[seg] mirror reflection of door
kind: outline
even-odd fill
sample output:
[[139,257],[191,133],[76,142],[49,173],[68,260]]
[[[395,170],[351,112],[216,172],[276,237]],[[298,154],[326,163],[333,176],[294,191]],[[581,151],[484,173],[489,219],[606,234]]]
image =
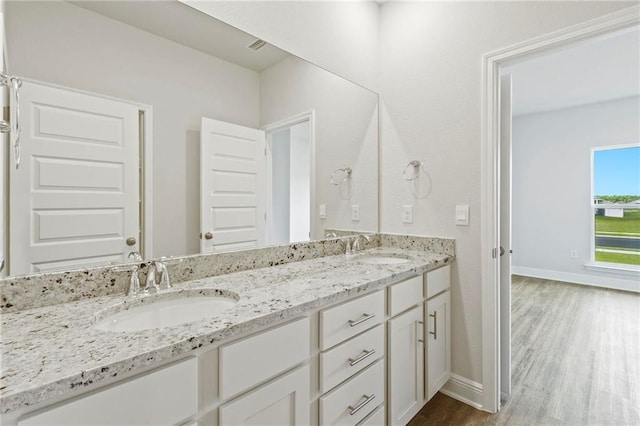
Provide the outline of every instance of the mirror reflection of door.
[[264,245],[265,237],[265,219],[266,207],[265,178],[266,152],[264,131],[208,118],[202,118],[201,125],[200,158],[201,220],[201,253],[248,249]]
[[[130,103],[61,87],[24,80],[20,90],[21,134],[21,161],[18,169],[12,160],[10,167],[10,194],[9,207],[10,229],[9,241],[10,265],[9,271],[12,275],[86,267],[125,261],[131,251],[140,251],[140,200],[139,191],[140,153],[139,108]],[[19,105],[11,104],[12,110]]]
[[311,206],[311,162],[310,125],[309,121],[305,121],[280,129],[271,133],[269,139],[269,145],[271,156],[271,203],[272,209],[270,235],[272,244],[286,244],[310,240],[311,230],[310,210]]

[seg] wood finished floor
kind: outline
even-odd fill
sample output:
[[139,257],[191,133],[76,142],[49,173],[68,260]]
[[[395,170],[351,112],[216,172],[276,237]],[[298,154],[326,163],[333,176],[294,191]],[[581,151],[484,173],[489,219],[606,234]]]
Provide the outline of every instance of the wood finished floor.
[[640,425],[640,295],[630,293],[525,277],[513,276],[512,292],[512,395],[497,414],[482,412],[442,394],[438,393],[408,425],[412,426],[437,425]]

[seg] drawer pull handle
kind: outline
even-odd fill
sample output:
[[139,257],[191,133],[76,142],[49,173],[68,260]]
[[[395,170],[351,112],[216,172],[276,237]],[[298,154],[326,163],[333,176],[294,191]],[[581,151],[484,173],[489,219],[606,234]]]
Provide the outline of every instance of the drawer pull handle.
[[366,394],[362,396],[365,398],[365,399],[354,407],[353,406],[349,406],[350,412],[348,413],[352,416],[356,414],[359,411],[366,405],[374,399],[375,399],[375,394],[367,395]]
[[434,336],[434,340],[437,340],[437,311],[434,311],[434,313],[428,315],[434,319],[434,330],[432,333],[430,330],[429,334],[431,334]]
[[363,314],[362,318],[361,318],[357,320],[349,320],[348,322],[350,327],[353,327],[362,323],[366,321],[375,317],[375,314],[371,313],[373,314]]
[[354,358],[349,358],[349,366],[353,366],[359,363],[372,355],[376,353],[375,349],[372,349],[368,351],[363,349],[363,353],[358,358],[352,359]]

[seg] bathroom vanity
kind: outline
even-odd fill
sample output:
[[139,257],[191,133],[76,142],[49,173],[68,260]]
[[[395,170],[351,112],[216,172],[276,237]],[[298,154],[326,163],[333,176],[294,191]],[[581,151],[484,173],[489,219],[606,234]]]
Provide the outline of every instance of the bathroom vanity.
[[184,282],[169,290],[179,299],[184,292],[231,291],[239,297],[233,306],[201,321],[163,328],[128,332],[105,331],[94,328],[101,311],[129,301],[124,295],[106,296],[3,314],[3,386],[1,394],[3,425],[98,424],[208,425],[227,424],[406,424],[450,377],[450,266],[454,255],[379,246],[347,259],[341,254]]

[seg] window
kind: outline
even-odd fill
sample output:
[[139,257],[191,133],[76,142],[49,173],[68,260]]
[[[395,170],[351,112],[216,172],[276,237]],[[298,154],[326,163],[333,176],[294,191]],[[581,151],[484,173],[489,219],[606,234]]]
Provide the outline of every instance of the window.
[[596,148],[592,150],[592,189],[593,211],[594,218],[592,230],[592,261],[599,263],[606,263],[620,266],[640,265],[640,145]]

